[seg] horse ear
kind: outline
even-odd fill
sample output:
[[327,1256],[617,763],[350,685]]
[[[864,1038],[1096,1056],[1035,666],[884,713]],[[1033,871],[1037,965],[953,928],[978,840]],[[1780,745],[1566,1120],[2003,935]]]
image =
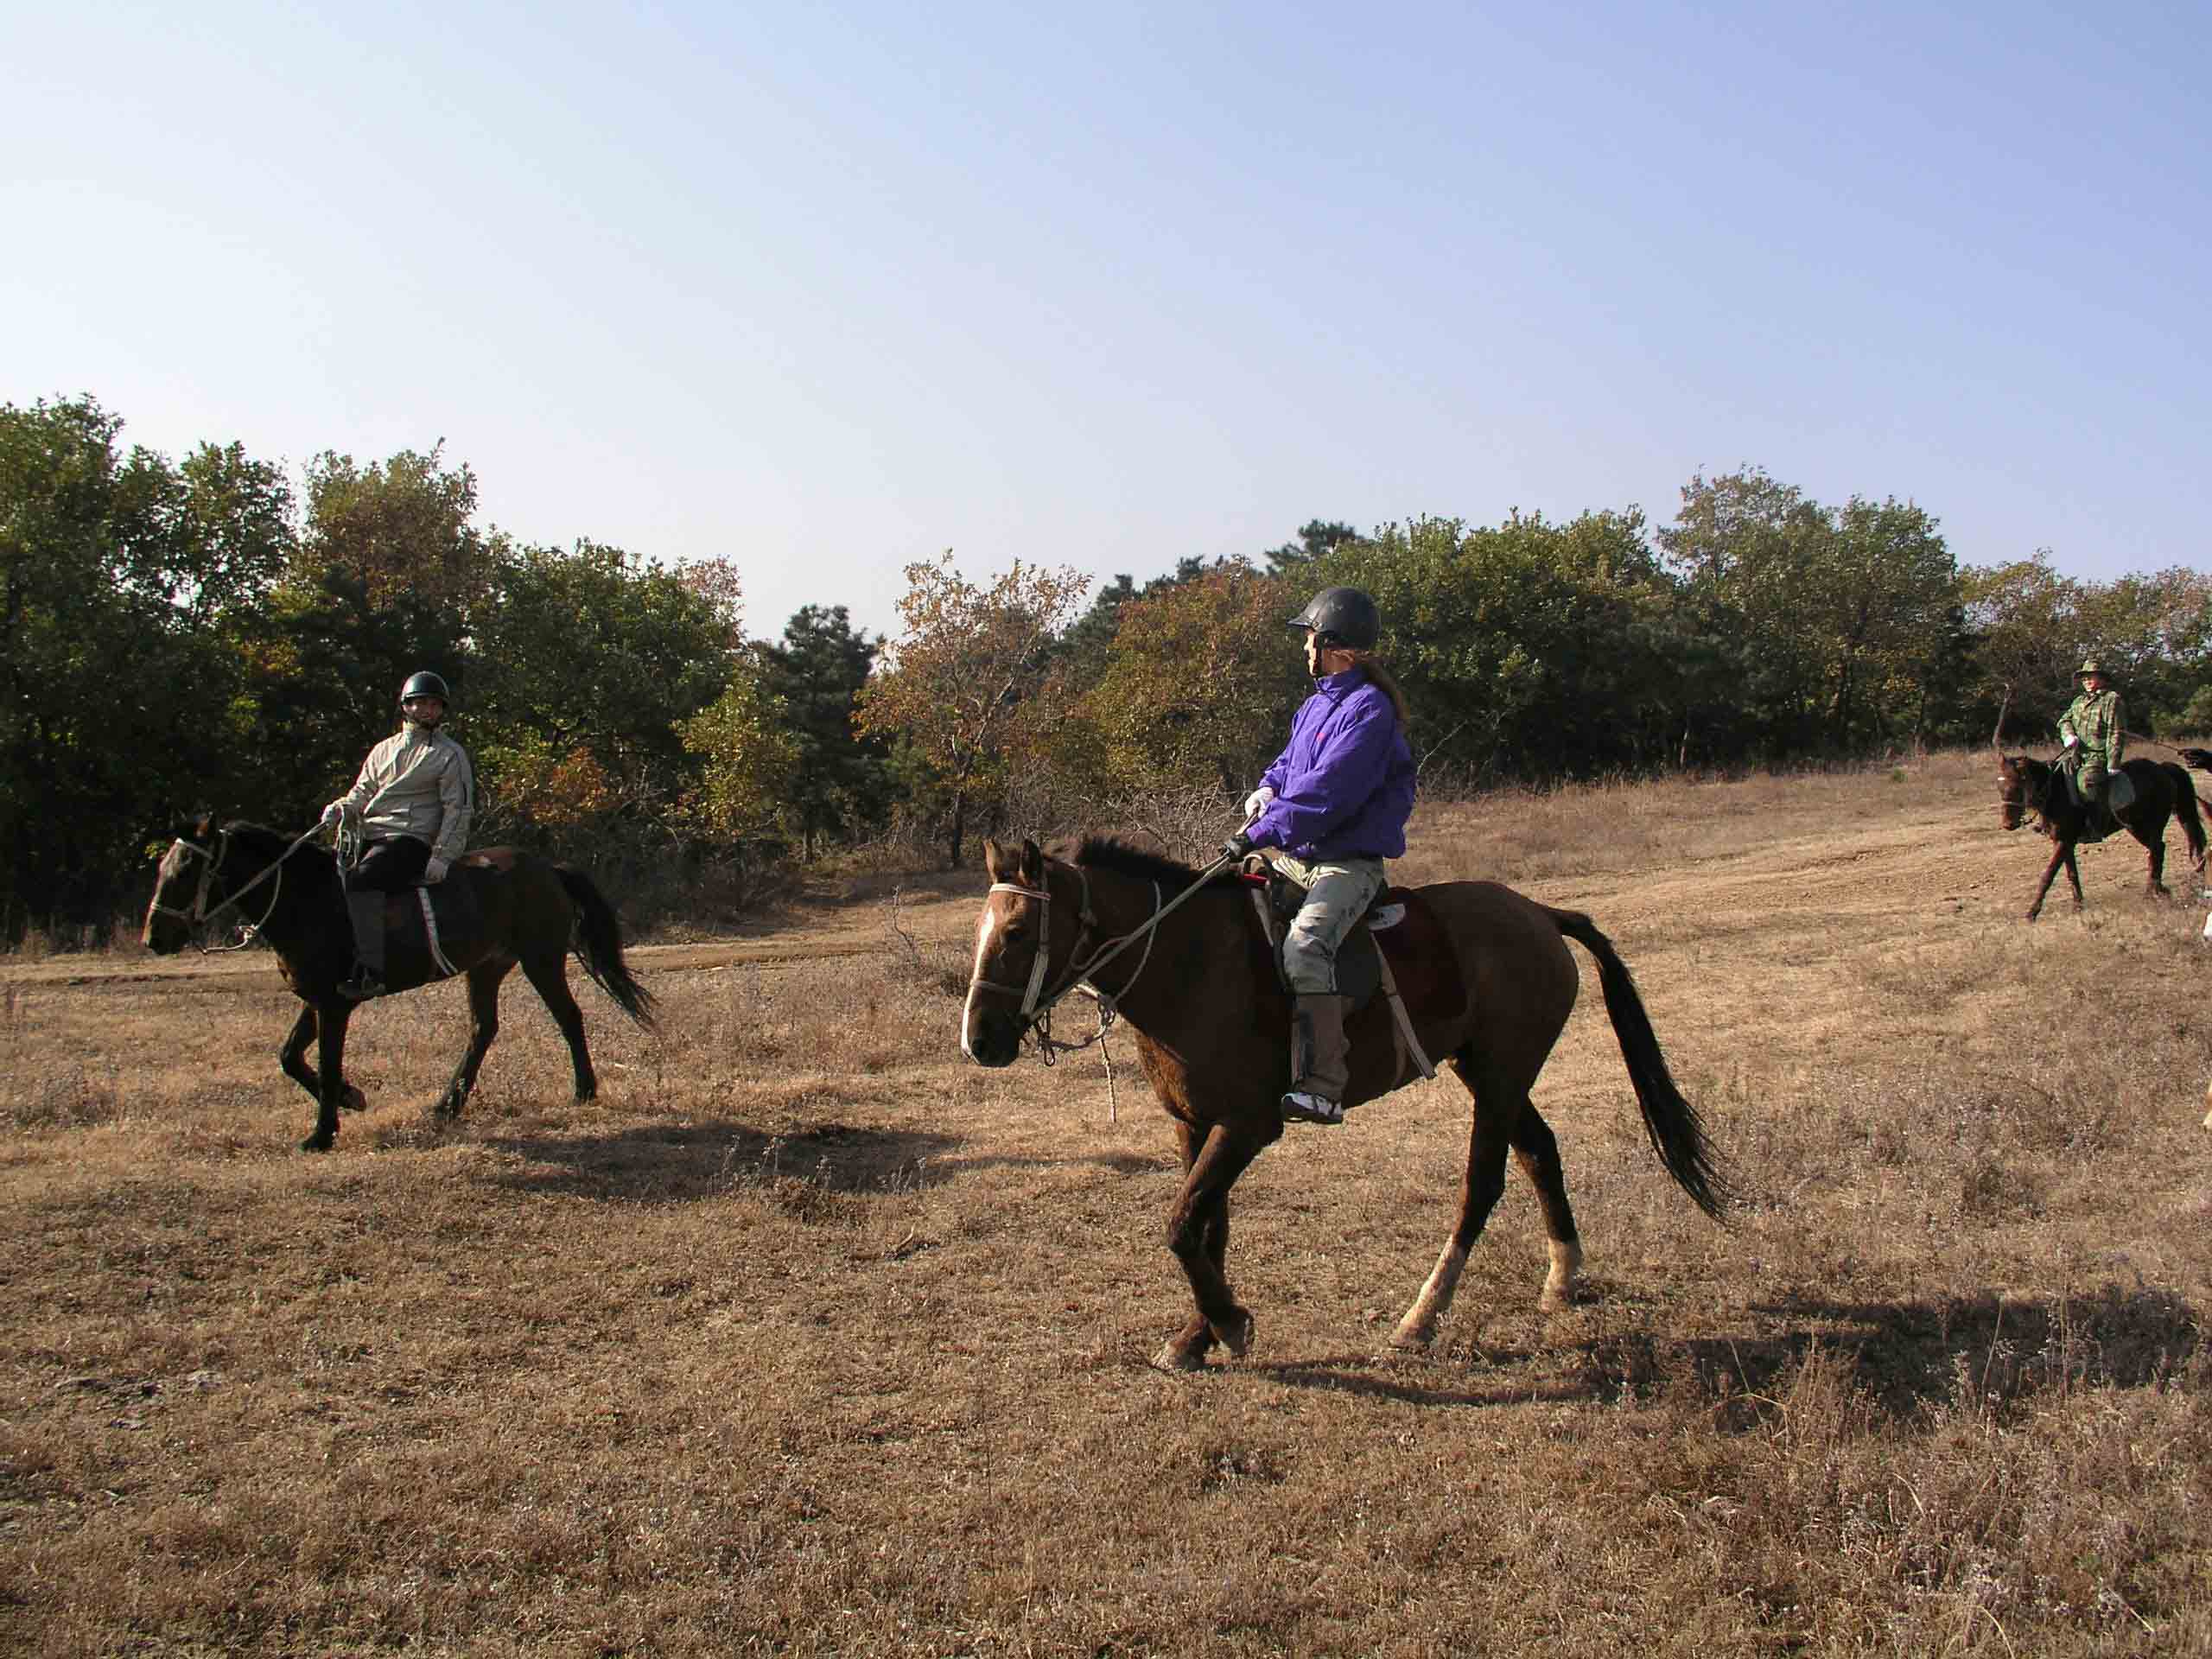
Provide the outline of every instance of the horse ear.
[[1020,872],[1024,884],[1034,887],[1041,887],[1045,880],[1043,855],[1037,842],[1033,839],[1025,837],[1022,844],[1020,858]]
[[1006,861],[1005,852],[995,840],[987,837],[982,842],[983,858],[986,872],[994,882],[1000,881],[1005,879],[1002,873]]

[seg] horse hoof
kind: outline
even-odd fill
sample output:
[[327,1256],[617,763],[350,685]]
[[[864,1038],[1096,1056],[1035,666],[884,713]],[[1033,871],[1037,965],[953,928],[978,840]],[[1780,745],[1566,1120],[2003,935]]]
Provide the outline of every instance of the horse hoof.
[[309,1135],[300,1144],[300,1150],[306,1153],[319,1153],[331,1150],[334,1142],[334,1135],[320,1133]]
[[1394,1332],[1389,1339],[1389,1348],[1402,1352],[1427,1352],[1433,1340],[1433,1333],[1427,1329],[1402,1324]]
[[340,1103],[340,1110],[357,1113],[365,1109],[366,1103],[365,1094],[358,1086],[348,1084]]
[[1155,1368],[1167,1372],[1185,1373],[1205,1370],[1204,1352],[1179,1342],[1172,1340],[1163,1345],[1154,1357],[1152,1363]]
[[1215,1336],[1224,1345],[1232,1357],[1243,1359],[1248,1352],[1254,1329],[1254,1319],[1249,1310],[1238,1308],[1229,1321],[1211,1324],[1211,1327]]

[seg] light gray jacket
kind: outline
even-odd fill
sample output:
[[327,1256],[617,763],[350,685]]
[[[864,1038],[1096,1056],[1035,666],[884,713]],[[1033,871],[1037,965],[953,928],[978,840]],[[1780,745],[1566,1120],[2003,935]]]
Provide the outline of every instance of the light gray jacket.
[[360,817],[372,839],[403,834],[429,843],[433,856],[450,863],[464,852],[474,804],[473,767],[461,745],[441,730],[426,731],[412,724],[372,747],[354,785],[337,803],[351,817]]

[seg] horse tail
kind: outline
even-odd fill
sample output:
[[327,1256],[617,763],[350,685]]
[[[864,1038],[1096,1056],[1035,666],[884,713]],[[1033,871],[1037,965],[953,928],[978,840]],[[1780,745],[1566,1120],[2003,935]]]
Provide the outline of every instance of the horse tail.
[[578,910],[574,950],[589,977],[638,1024],[650,1031],[655,1025],[655,1000],[632,973],[625,958],[619,918],[613,908],[587,874],[566,865],[555,865],[554,872]]
[[1701,1211],[1715,1220],[1725,1220],[1725,1209],[1738,1198],[1721,1168],[1700,1116],[1674,1083],[1644,1007],[1629,970],[1613,946],[1586,914],[1543,906],[1562,934],[1581,944],[1598,963],[1605,1002],[1637,1096],[1649,1141],[1667,1171]]
[[2173,785],[2176,797],[2176,816],[2180,821],[2193,862],[2202,870],[2207,856],[2207,833],[2199,813],[2198,801],[2190,776],[2183,766],[2170,762],[2160,764],[2160,769]]

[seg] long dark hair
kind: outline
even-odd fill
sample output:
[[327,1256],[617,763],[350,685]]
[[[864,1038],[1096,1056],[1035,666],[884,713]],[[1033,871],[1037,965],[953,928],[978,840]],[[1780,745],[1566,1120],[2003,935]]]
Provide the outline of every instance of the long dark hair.
[[1412,719],[1409,702],[1395,677],[1375,658],[1364,652],[1354,652],[1357,665],[1365,671],[1369,677],[1391,700],[1401,731],[1409,729]]

